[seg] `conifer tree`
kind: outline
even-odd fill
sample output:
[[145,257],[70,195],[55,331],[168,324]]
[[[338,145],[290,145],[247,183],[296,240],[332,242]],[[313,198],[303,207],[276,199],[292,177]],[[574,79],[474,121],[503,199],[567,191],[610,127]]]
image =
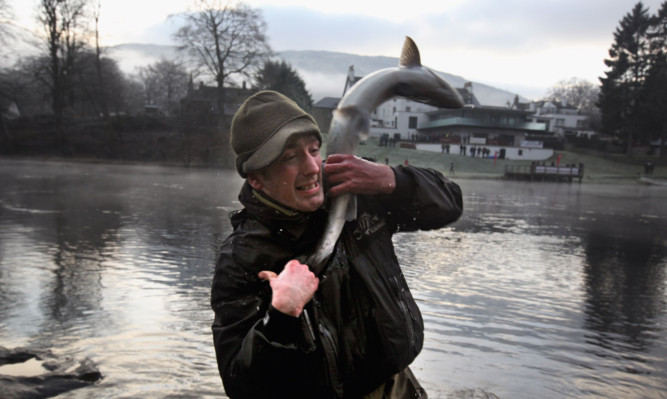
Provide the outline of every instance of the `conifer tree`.
[[254,85],[257,89],[264,90],[274,90],[283,94],[294,101],[305,110],[309,112],[312,107],[312,98],[306,87],[305,83],[298,73],[286,61],[273,61],[269,60],[264,63],[263,68],[254,76]]
[[660,158],[667,158],[667,111],[667,64],[667,1],[664,1],[655,16],[651,17],[651,23],[648,34],[650,49],[650,64],[644,87],[642,91],[641,106],[643,114],[641,127],[649,133],[649,139],[661,141]]
[[604,132],[614,135],[626,142],[626,150],[629,155],[634,142],[641,134],[637,127],[640,92],[648,73],[650,48],[647,33],[651,20],[648,11],[640,0],[634,7],[632,11],[624,16],[614,34],[614,42],[608,52],[609,58],[605,59],[605,65],[610,68],[601,79],[601,90],[598,104],[602,115],[602,128]]

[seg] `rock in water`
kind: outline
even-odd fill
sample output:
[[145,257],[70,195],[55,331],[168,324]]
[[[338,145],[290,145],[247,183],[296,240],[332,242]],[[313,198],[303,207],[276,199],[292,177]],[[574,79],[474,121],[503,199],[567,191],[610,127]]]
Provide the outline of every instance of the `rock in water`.
[[65,356],[57,356],[48,350],[19,348],[11,349],[0,347],[0,391],[3,397],[16,399],[29,398],[49,398],[71,390],[91,385],[101,379],[102,375],[93,361],[87,358],[80,360]]

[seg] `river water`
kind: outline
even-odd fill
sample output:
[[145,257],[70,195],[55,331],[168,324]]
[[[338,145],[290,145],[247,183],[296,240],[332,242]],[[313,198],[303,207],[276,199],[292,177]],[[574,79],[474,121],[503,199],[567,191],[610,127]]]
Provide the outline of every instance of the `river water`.
[[[461,397],[461,390],[479,389],[502,398],[667,398],[667,188],[654,186],[549,183],[461,180],[465,209],[461,220],[443,230],[396,235],[395,246],[409,283],[423,313],[427,333],[424,349],[412,366],[432,398]],[[95,360],[105,378],[98,384],[64,394],[59,398],[191,398],[224,397],[211,344],[209,290],[217,248],[231,230],[226,214],[239,206],[236,197],[242,182],[233,172],[162,167],[0,160],[0,346],[48,348],[59,354]]]

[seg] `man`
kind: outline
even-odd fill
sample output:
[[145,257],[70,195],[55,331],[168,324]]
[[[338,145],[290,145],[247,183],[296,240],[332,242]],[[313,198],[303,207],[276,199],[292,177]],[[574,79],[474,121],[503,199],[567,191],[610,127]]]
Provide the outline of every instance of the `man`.
[[[227,395],[234,398],[426,398],[425,393],[407,367],[421,350],[423,342],[423,321],[394,254],[391,237],[394,232],[438,228],[456,220],[462,212],[462,199],[459,187],[435,171],[406,166],[391,167],[343,154],[330,155],[323,165],[320,150],[322,138],[314,119],[293,102],[277,92],[263,91],[248,98],[233,118],[230,141],[236,154],[236,169],[246,181],[238,197],[244,208],[230,215],[234,231],[222,245],[213,280],[211,304],[216,316],[212,327],[219,370]],[[357,219],[346,223],[333,253],[323,270],[316,275],[300,261],[313,251],[326,226],[328,199],[346,192],[357,194]]]

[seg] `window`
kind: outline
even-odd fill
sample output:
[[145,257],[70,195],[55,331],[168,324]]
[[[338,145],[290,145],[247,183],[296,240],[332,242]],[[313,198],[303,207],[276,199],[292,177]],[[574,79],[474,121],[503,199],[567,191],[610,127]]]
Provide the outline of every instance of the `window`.
[[418,118],[413,116],[412,116],[410,117],[409,118],[409,126],[407,126],[411,129],[416,129],[417,127]]

